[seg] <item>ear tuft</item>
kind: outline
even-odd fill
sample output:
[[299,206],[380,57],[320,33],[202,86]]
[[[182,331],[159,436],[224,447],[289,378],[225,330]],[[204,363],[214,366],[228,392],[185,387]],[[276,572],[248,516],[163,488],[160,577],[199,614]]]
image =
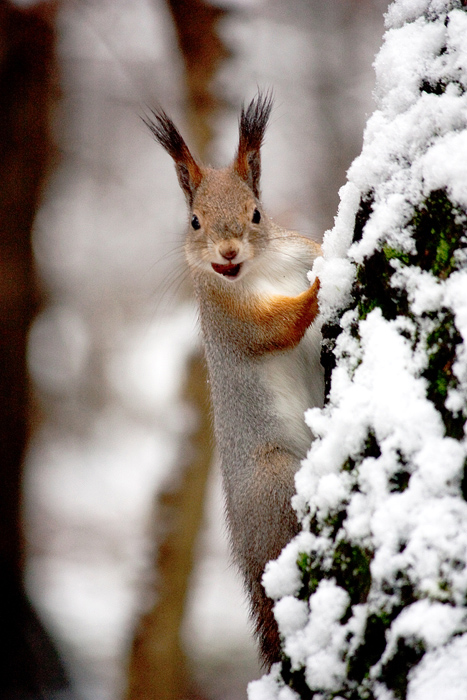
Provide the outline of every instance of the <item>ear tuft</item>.
[[190,205],[192,205],[195,193],[203,177],[201,169],[193,157],[180,133],[172,121],[163,110],[151,110],[151,116],[144,117],[143,121],[150,130],[155,138],[174,160],[180,185],[181,186]]
[[250,103],[246,109],[242,108],[239,125],[239,142],[237,154],[234,164],[234,168],[239,175],[252,189],[256,197],[259,197],[261,166],[260,150],[264,139],[265,132],[273,106],[273,94],[271,90],[264,93],[259,91],[257,95]]

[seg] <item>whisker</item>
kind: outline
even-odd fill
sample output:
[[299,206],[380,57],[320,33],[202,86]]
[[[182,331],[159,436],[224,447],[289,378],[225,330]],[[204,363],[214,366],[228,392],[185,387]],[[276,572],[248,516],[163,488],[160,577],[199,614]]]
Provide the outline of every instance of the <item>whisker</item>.
[[174,271],[170,271],[164,278],[161,283],[162,290],[160,295],[161,299],[167,295],[169,290],[174,297],[180,288],[184,280],[188,277],[189,271],[186,264],[181,264],[176,271],[174,275]]

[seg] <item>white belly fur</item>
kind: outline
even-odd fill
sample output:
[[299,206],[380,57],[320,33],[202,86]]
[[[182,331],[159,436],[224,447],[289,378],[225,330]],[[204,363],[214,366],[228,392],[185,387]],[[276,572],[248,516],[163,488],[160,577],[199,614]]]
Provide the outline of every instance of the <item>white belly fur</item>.
[[[307,409],[314,406],[322,406],[324,389],[323,372],[320,362],[320,349],[321,333],[314,323],[307,331],[299,346],[290,351],[273,354],[265,358],[261,371],[264,375],[264,382],[272,394],[276,414],[280,421],[289,443],[298,454],[305,456],[312,440],[312,435],[304,420],[304,414]],[[290,243],[290,250],[281,240],[281,248],[261,257],[261,265],[256,269],[251,270],[246,283],[251,290],[263,297],[279,295],[294,296],[306,290],[309,284],[306,273],[311,265],[310,255],[308,245],[299,243],[293,239]]]
[[294,449],[304,457],[311,444],[312,435],[304,420],[304,414],[307,409],[313,406],[321,406],[323,398],[323,372],[319,361],[320,341],[320,332],[312,326],[308,331],[298,347],[288,352],[273,354],[265,360],[263,368],[265,382],[272,394],[276,414],[282,424],[283,429]]

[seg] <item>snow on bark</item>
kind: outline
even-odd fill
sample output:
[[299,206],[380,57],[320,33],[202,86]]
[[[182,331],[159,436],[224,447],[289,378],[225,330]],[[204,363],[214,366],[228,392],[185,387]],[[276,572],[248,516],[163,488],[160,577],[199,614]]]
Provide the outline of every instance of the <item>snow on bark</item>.
[[390,700],[456,700],[467,697],[467,618],[467,442],[465,432],[467,402],[467,10],[459,0],[397,0],[387,9],[385,43],[375,61],[377,110],[368,121],[362,153],[349,170],[334,228],[324,236],[324,255],[313,268],[322,280],[323,359],[329,382],[326,406],[308,411],[306,419],[316,438],[297,476],[294,505],[303,523],[303,531],[267,569],[263,580],[269,595],[277,600],[275,612],[283,639],[284,660],[269,675],[249,685],[249,699],[332,698]]

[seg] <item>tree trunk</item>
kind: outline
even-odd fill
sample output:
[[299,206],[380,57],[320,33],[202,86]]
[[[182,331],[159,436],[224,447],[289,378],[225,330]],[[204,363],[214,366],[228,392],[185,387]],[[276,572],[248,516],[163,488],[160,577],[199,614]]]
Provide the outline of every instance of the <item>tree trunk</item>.
[[335,227],[324,240],[324,257],[315,268],[322,281],[323,355],[328,391],[325,409],[313,409],[306,419],[317,437],[297,477],[296,504],[304,530],[268,568],[265,578],[267,592],[277,600],[275,612],[284,641],[282,669],[250,685],[250,699],[285,697],[280,690],[287,684],[299,697],[325,700],[467,698],[467,559],[467,444],[465,433],[467,406],[467,66],[465,60],[467,11],[460,1],[414,3],[398,0],[388,8],[385,41],[376,61],[378,109],[368,122],[362,153],[350,168]]
[[[195,697],[180,639],[181,628],[197,538],[203,519],[207,480],[213,459],[214,447],[211,424],[206,369],[200,353],[191,357],[184,397],[196,411],[199,423],[186,448],[188,455],[194,450],[193,458],[184,470],[182,480],[176,487],[172,484],[158,497],[156,533],[165,532],[166,536],[158,545],[155,567],[157,574],[154,606],[139,622],[133,643],[130,661],[127,700],[176,700]],[[210,91],[210,81],[221,59],[225,57],[225,50],[216,33],[216,24],[226,11],[208,5],[202,0],[168,0],[185,66],[185,76],[187,92],[187,116],[200,156],[205,156],[212,136],[209,121],[219,104]]]
[[30,419],[29,410],[29,390],[26,363],[26,346],[28,329],[38,304],[32,259],[31,229],[52,151],[49,129],[49,115],[55,82],[53,8],[45,3],[38,7],[23,11],[5,2],[0,5],[0,121],[1,125],[0,166],[1,175],[0,204],[0,477],[0,578],[2,589],[0,604],[1,636],[0,695],[4,700],[47,697],[64,692],[68,685],[63,668],[53,645],[28,601],[23,586],[23,538],[21,522],[22,463]]
[[202,519],[207,477],[212,460],[212,444],[206,369],[202,357],[194,356],[189,364],[185,398],[196,411],[199,419],[196,429],[190,437],[190,444],[186,446],[188,454],[193,452],[193,456],[183,474],[183,482],[159,496],[158,515],[155,530],[158,534],[156,570],[156,601],[154,607],[140,620],[133,644],[129,675],[128,700],[177,700],[195,698],[187,670],[185,658],[180,642],[180,629],[183,618],[188,587],[193,564],[195,546]]

